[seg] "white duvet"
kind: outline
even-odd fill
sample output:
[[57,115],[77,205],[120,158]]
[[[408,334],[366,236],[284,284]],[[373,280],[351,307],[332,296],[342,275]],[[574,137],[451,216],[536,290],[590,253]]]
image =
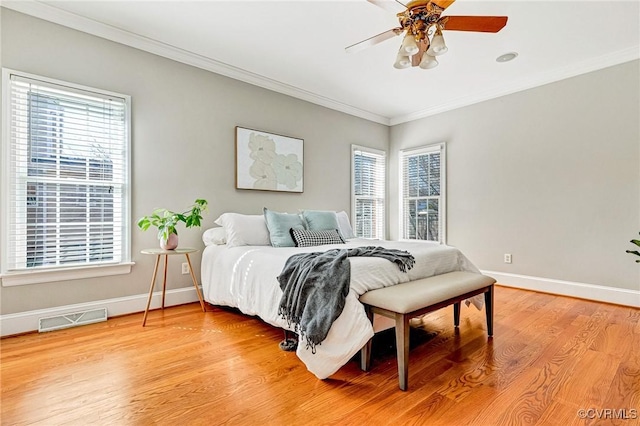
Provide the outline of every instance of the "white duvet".
[[311,372],[321,379],[329,377],[357,353],[374,334],[373,328],[358,297],[366,291],[454,271],[480,272],[456,247],[423,242],[407,242],[352,239],[345,244],[320,246],[304,248],[277,248],[269,246],[246,246],[232,247],[211,245],[206,247],[203,253],[201,274],[204,298],[209,303],[234,307],[246,314],[258,316],[268,323],[284,329],[290,329],[284,319],[278,316],[278,308],[282,292],[276,279],[290,256],[297,253],[326,251],[335,248],[349,248],[365,246],[378,246],[409,251],[417,259],[414,267],[406,273],[401,272],[396,264],[385,259],[372,257],[351,257],[351,277],[350,290],[342,313],[333,324],[326,339],[317,347],[314,355],[303,341],[298,345],[297,354]]

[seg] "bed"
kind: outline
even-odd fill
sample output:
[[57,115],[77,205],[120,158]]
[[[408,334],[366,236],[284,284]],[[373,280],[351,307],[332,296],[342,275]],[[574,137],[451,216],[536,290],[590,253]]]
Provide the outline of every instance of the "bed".
[[[297,253],[308,253],[366,246],[377,246],[408,251],[415,257],[415,266],[407,272],[401,272],[395,264],[384,259],[372,257],[350,257],[351,267],[350,289],[342,312],[332,325],[326,338],[316,349],[314,353],[303,344],[299,344],[296,352],[309,371],[321,379],[329,377],[352,358],[374,334],[374,329],[357,297],[367,291],[454,271],[480,272],[456,247],[426,242],[390,241],[350,238],[345,239],[345,243],[306,247],[275,247],[269,244],[269,230],[263,230],[259,215],[239,215],[233,221],[217,220],[224,227],[207,230],[202,237],[206,244],[201,263],[201,276],[204,298],[210,304],[237,308],[244,314],[258,316],[267,323],[288,330],[292,330],[285,320],[277,314],[282,292],[277,279],[289,257]],[[352,235],[350,230],[343,220],[340,224],[341,233],[348,237]]]

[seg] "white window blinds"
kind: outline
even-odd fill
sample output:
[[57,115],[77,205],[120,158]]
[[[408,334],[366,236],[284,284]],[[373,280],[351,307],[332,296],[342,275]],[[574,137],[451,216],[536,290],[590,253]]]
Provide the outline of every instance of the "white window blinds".
[[440,144],[414,150],[401,151],[400,158],[402,175],[401,202],[401,234],[404,239],[409,239],[433,241],[444,243],[445,239],[445,144]]
[[352,150],[352,178],[353,184],[352,211],[354,226],[354,232],[357,237],[383,239],[385,235],[385,188],[386,152],[353,145]]
[[8,138],[3,139],[4,180],[3,207],[5,217],[3,223],[3,273],[85,265],[92,265],[128,261],[128,212],[126,204],[129,172],[128,145],[128,117],[129,99],[46,79],[40,79],[5,72],[5,86],[9,94],[7,118],[9,126]]

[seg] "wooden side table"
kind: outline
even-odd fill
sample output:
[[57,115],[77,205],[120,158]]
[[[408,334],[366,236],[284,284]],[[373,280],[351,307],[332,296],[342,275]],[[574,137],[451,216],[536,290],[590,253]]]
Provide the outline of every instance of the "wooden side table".
[[158,248],[147,249],[141,250],[141,254],[155,255],[156,257],[155,265],[150,287],[148,300],[145,311],[142,324],[143,328],[145,326],[155,284],[158,268],[161,257],[164,257],[164,271],[162,291],[162,309],[164,309],[165,301],[166,284],[168,261],[168,257],[172,255],[184,255],[188,263],[191,277],[199,299],[203,312],[206,312],[204,302],[194,274],[189,255],[191,253],[197,252],[199,250],[192,248],[177,248],[173,250],[166,250]]

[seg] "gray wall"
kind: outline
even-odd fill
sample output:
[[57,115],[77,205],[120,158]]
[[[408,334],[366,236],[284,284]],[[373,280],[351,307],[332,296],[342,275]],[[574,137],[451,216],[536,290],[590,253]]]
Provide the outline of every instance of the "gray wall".
[[[625,250],[633,247],[628,241],[640,232],[640,112],[639,61],[634,61],[401,125],[392,126],[390,152],[390,238],[398,238],[398,150],[443,141],[447,142],[448,243],[457,246],[481,269],[629,289],[640,290],[640,267]],[[502,263],[505,252],[513,254],[513,264]]]
[[[211,206],[202,229],[179,229],[181,245],[202,248],[201,234],[224,210],[260,214],[263,206],[282,211],[295,211],[300,208],[350,210],[350,144],[357,144],[387,150],[390,132],[387,127],[215,74],[9,10],[1,9],[1,62],[3,67],[125,94],[132,95],[132,221],[158,207],[181,210],[187,207],[197,198],[206,198]],[[151,256],[139,255],[140,249],[158,245],[154,231],[141,232],[136,227],[132,231],[132,258],[136,263],[131,274],[112,277],[0,288],[1,313],[5,314],[146,293],[153,265]],[[237,125],[304,139],[304,194],[295,194],[235,190],[234,137]],[[170,268],[168,288],[190,287],[189,275],[180,275],[178,259]],[[199,256],[194,257],[194,269],[199,272]]]
[[[389,237],[398,238],[398,150],[443,141],[447,142],[448,191],[448,242],[459,247],[482,269],[632,289],[640,288],[640,268],[624,250],[632,246],[627,242],[640,231],[640,150],[638,61],[632,62],[409,123],[387,127],[318,106],[2,8],[1,25],[1,64],[5,67],[126,94],[132,95],[132,221],[159,206],[179,210],[191,204],[196,197],[208,198],[211,208],[202,229],[207,229],[224,210],[259,214],[263,206],[282,211],[310,208],[350,209],[350,147],[351,143],[389,150]],[[305,140],[305,191],[302,195],[234,190],[234,127],[238,125],[296,137]],[[153,259],[139,254],[140,249],[157,245],[153,231],[143,233],[134,228],[132,234],[133,271],[130,275],[0,288],[0,313],[4,314],[146,293]],[[181,245],[202,247],[199,229],[180,230]],[[177,264],[170,269],[169,288],[190,287],[188,276],[180,275]],[[512,265],[502,263],[503,253],[513,253]],[[194,257],[194,269],[199,270],[199,256]]]

